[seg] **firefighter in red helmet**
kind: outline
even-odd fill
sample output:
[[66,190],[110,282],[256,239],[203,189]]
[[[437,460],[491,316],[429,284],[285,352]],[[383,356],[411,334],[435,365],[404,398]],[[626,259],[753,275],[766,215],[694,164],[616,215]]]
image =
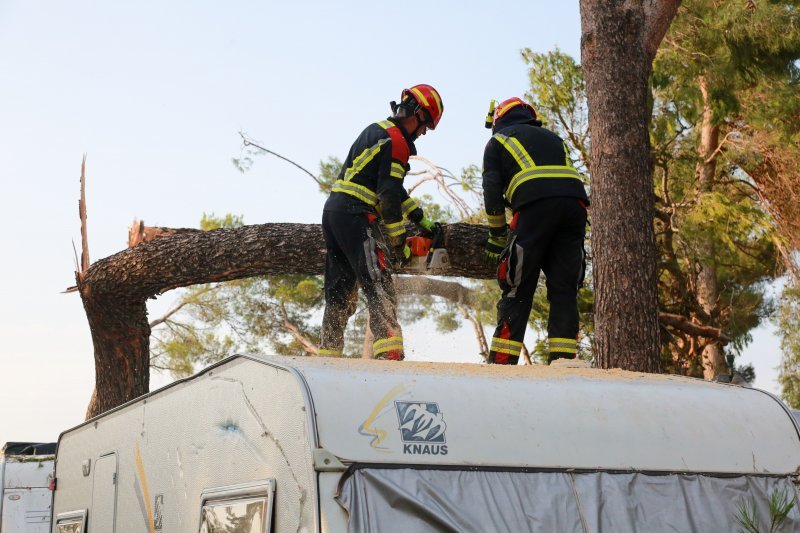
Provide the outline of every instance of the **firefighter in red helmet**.
[[[577,351],[578,318],[577,295],[584,273],[584,241],[589,201],[580,175],[571,163],[566,143],[556,134],[542,127],[533,107],[517,97],[504,100],[495,109],[493,101],[485,124],[494,133],[485,148],[483,167],[484,202],[490,228],[486,244],[486,253],[490,260],[498,262],[497,278],[503,294],[497,306],[497,326],[491,342],[489,361],[500,364],[517,364],[540,272],[545,274],[550,313],[548,321],[548,362],[560,358],[575,358]],[[511,224],[507,226],[506,207],[512,210]]]
[[320,355],[341,355],[344,343],[344,329],[349,318],[356,311],[357,287],[361,287],[367,302],[371,330],[374,336],[373,353],[377,358],[400,360],[404,358],[402,333],[396,317],[396,298],[392,279],[393,265],[406,261],[410,254],[406,241],[405,220],[412,222],[425,232],[432,231],[434,224],[425,217],[422,210],[403,187],[403,179],[409,168],[409,157],[416,154],[414,141],[429,130],[435,129],[441,119],[443,107],[439,93],[430,85],[418,84],[402,91],[400,103],[391,102],[392,114],[388,119],[367,126],[353,143],[324,208],[322,219],[323,235],[326,243],[325,292],[326,303],[322,326]]

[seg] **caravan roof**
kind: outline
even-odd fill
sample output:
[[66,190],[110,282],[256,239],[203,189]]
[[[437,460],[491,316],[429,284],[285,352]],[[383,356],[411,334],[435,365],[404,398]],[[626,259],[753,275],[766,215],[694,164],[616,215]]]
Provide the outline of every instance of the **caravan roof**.
[[778,399],[763,391],[684,377],[582,368],[426,363],[314,358],[280,358],[264,361],[294,370],[307,388],[315,410],[315,422],[320,445],[345,460],[357,462],[390,462],[443,463],[521,467],[623,470],[764,473],[796,473],[800,465],[800,439],[794,418]]
[[[291,373],[306,399],[311,446],[324,448],[345,462],[437,464],[513,467],[692,472],[790,474],[800,469],[800,435],[794,418],[778,399],[764,391],[682,377],[584,368],[573,368],[381,361],[332,358],[233,356],[180,383],[201,379],[219,367],[242,364],[253,366],[248,372],[267,387],[276,369]],[[167,394],[176,383],[147,396]]]

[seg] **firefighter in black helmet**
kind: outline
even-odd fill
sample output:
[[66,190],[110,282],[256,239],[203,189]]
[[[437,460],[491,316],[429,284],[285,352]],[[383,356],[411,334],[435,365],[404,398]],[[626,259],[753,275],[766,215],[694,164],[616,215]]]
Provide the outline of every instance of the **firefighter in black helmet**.
[[[323,235],[326,243],[325,292],[326,305],[322,324],[320,355],[341,355],[344,343],[344,329],[349,318],[355,312],[357,300],[357,285],[361,286],[368,305],[371,330],[374,336],[373,353],[377,358],[400,360],[404,358],[402,333],[396,317],[396,300],[392,279],[392,263],[399,264],[408,259],[411,250],[406,245],[405,218],[427,232],[432,231],[434,224],[424,216],[422,211],[403,186],[403,179],[409,168],[409,156],[417,154],[413,141],[438,125],[443,109],[441,97],[432,86],[421,84],[402,91],[400,104],[392,103],[393,115],[386,120],[369,125],[354,142],[324,208],[322,220]],[[379,224],[383,220],[386,236]]]
[[[510,98],[491,108],[486,125],[494,132],[485,149],[483,167],[484,200],[490,228],[486,246],[487,257],[499,263],[497,275],[503,296],[497,305],[497,326],[491,343],[489,359],[492,364],[517,364],[540,272],[544,271],[550,310],[548,325],[549,362],[558,358],[575,358],[577,351],[578,318],[577,293],[584,276],[584,241],[589,201],[579,174],[572,165],[564,141],[554,133],[542,127],[532,106],[519,98]],[[506,206],[514,213],[509,227],[506,221]]]

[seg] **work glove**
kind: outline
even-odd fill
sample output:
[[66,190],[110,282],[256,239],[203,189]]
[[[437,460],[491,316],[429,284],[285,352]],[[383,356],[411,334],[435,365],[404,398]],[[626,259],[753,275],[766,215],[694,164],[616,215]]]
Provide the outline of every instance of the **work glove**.
[[490,233],[486,241],[484,253],[487,260],[492,264],[498,263],[501,254],[505,248],[507,243],[507,236],[503,235],[495,236]]
[[438,224],[434,222],[425,217],[423,217],[416,225],[427,235],[425,236],[430,236],[433,232],[435,227]]
[[393,238],[390,241],[392,249],[394,261],[396,265],[401,266],[410,262],[411,250],[406,241],[405,232],[401,236]]
[[396,265],[400,267],[409,263],[411,255],[411,250],[409,246],[405,244],[395,247],[394,251],[394,257]]

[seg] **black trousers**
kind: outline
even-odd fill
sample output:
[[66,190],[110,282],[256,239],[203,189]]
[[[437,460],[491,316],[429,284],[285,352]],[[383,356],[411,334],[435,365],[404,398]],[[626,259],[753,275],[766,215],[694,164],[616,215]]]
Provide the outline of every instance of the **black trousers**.
[[548,324],[549,360],[563,357],[574,358],[577,352],[578,315],[577,292],[584,273],[584,243],[587,215],[584,205],[576,198],[559,197],[539,200],[522,208],[514,214],[508,245],[501,255],[498,270],[498,282],[503,292],[497,307],[497,325],[490,348],[489,362],[500,364],[517,364],[537,285],[540,271],[544,271],[550,310]]
[[320,355],[341,355],[344,343],[344,331],[348,320],[356,310],[358,285],[362,288],[369,311],[369,325],[374,336],[373,353],[377,358],[400,360],[404,359],[402,333],[396,317],[396,297],[392,280],[391,253],[374,214],[355,214],[325,210],[322,219],[322,228],[327,251],[324,284],[325,300],[326,304],[323,318]]

